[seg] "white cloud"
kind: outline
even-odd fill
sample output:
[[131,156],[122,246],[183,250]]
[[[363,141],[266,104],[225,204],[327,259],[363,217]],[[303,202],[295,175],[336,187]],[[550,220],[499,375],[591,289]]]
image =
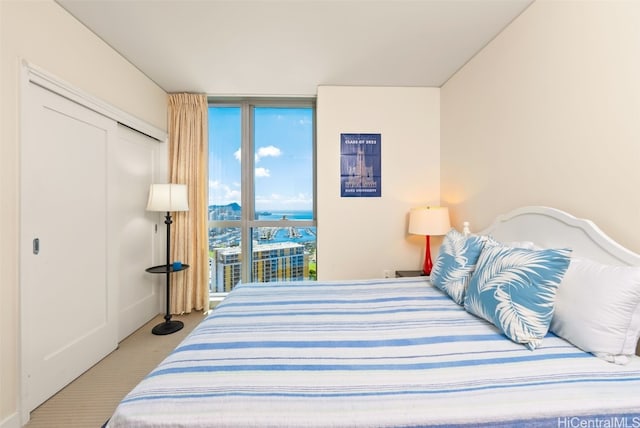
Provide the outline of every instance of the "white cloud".
[[303,193],[299,193],[296,195],[284,195],[277,193],[273,193],[269,195],[256,195],[256,205],[263,206],[272,209],[274,205],[291,209],[299,209],[310,210],[313,205],[313,198],[309,195]]
[[218,181],[209,181],[210,196],[209,205],[225,205],[234,202],[240,201],[241,194],[237,183],[234,183],[234,187],[224,184]]
[[[260,159],[267,157],[279,157],[283,152],[277,147],[270,145],[271,146],[259,147],[255,155],[255,161],[256,163],[260,161]],[[241,161],[241,149],[238,149],[234,154],[235,160]]]
[[313,206],[313,200],[311,195],[300,193],[296,195],[286,195],[274,193],[268,195],[256,195],[256,210],[273,210],[275,205],[281,209],[300,210],[311,210]]
[[259,167],[255,169],[255,176],[256,178],[263,177],[270,177],[270,173],[269,169],[260,167]]
[[277,147],[270,145],[271,146],[262,147],[258,148],[258,149],[255,156],[255,161],[258,162],[261,158],[268,157],[279,157],[281,154],[281,150]]
[[299,206],[297,205],[305,205],[312,206],[313,202],[313,200],[311,196],[306,194],[300,193],[297,195],[292,195],[287,198],[283,201],[286,204]]

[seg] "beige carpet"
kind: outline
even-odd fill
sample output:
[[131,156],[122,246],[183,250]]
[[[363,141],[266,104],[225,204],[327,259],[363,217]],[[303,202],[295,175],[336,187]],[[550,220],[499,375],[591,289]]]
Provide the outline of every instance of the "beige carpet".
[[46,427],[83,428],[100,427],[111,415],[120,400],[145,376],[175,348],[178,344],[205,316],[201,312],[192,312],[190,315],[172,317],[171,319],[184,321],[185,327],[178,332],[164,336],[151,335],[151,327],[163,321],[162,316],[158,316],[121,342],[119,348],[110,354],[101,361],[32,412],[30,421],[25,427],[32,428]]

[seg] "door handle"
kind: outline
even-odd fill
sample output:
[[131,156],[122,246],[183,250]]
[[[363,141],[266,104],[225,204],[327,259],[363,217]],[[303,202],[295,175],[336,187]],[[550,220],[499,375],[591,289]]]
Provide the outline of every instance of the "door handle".
[[37,255],[39,254],[40,246],[39,238],[34,238],[33,241],[33,254]]

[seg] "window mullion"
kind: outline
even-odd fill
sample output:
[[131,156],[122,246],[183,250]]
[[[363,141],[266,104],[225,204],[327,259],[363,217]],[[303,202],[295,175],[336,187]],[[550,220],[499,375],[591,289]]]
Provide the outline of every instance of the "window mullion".
[[251,229],[249,222],[255,218],[254,213],[255,209],[254,204],[254,169],[255,171],[254,150],[253,113],[253,107],[247,102],[242,102],[242,144],[241,151],[242,173],[242,230],[241,234],[242,250],[242,277],[244,282],[249,282],[253,280],[251,268],[252,266],[252,246],[253,246]]

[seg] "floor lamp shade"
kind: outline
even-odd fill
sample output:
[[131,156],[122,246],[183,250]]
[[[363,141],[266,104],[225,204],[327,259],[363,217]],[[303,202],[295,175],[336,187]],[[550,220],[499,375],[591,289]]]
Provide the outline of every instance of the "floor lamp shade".
[[430,250],[430,236],[434,236],[445,235],[451,228],[448,208],[444,207],[419,207],[411,210],[409,220],[409,226],[408,233],[426,236],[426,244],[425,259],[423,269],[423,275],[430,275],[432,266]]
[[189,266],[180,262],[171,263],[170,257],[171,239],[170,231],[172,222],[171,212],[180,211],[188,211],[188,199],[187,186],[183,184],[152,184],[150,188],[147,206],[147,211],[158,211],[165,212],[166,236],[166,264],[163,266],[158,266],[146,270],[153,273],[166,273],[166,301],[165,322],[157,325],[152,330],[152,334],[164,335],[173,333],[183,328],[183,324],[181,321],[171,320],[170,305],[170,274],[184,269]]
[[151,184],[147,206],[147,211],[161,211],[165,212],[188,211],[188,201],[187,186],[183,184]]

